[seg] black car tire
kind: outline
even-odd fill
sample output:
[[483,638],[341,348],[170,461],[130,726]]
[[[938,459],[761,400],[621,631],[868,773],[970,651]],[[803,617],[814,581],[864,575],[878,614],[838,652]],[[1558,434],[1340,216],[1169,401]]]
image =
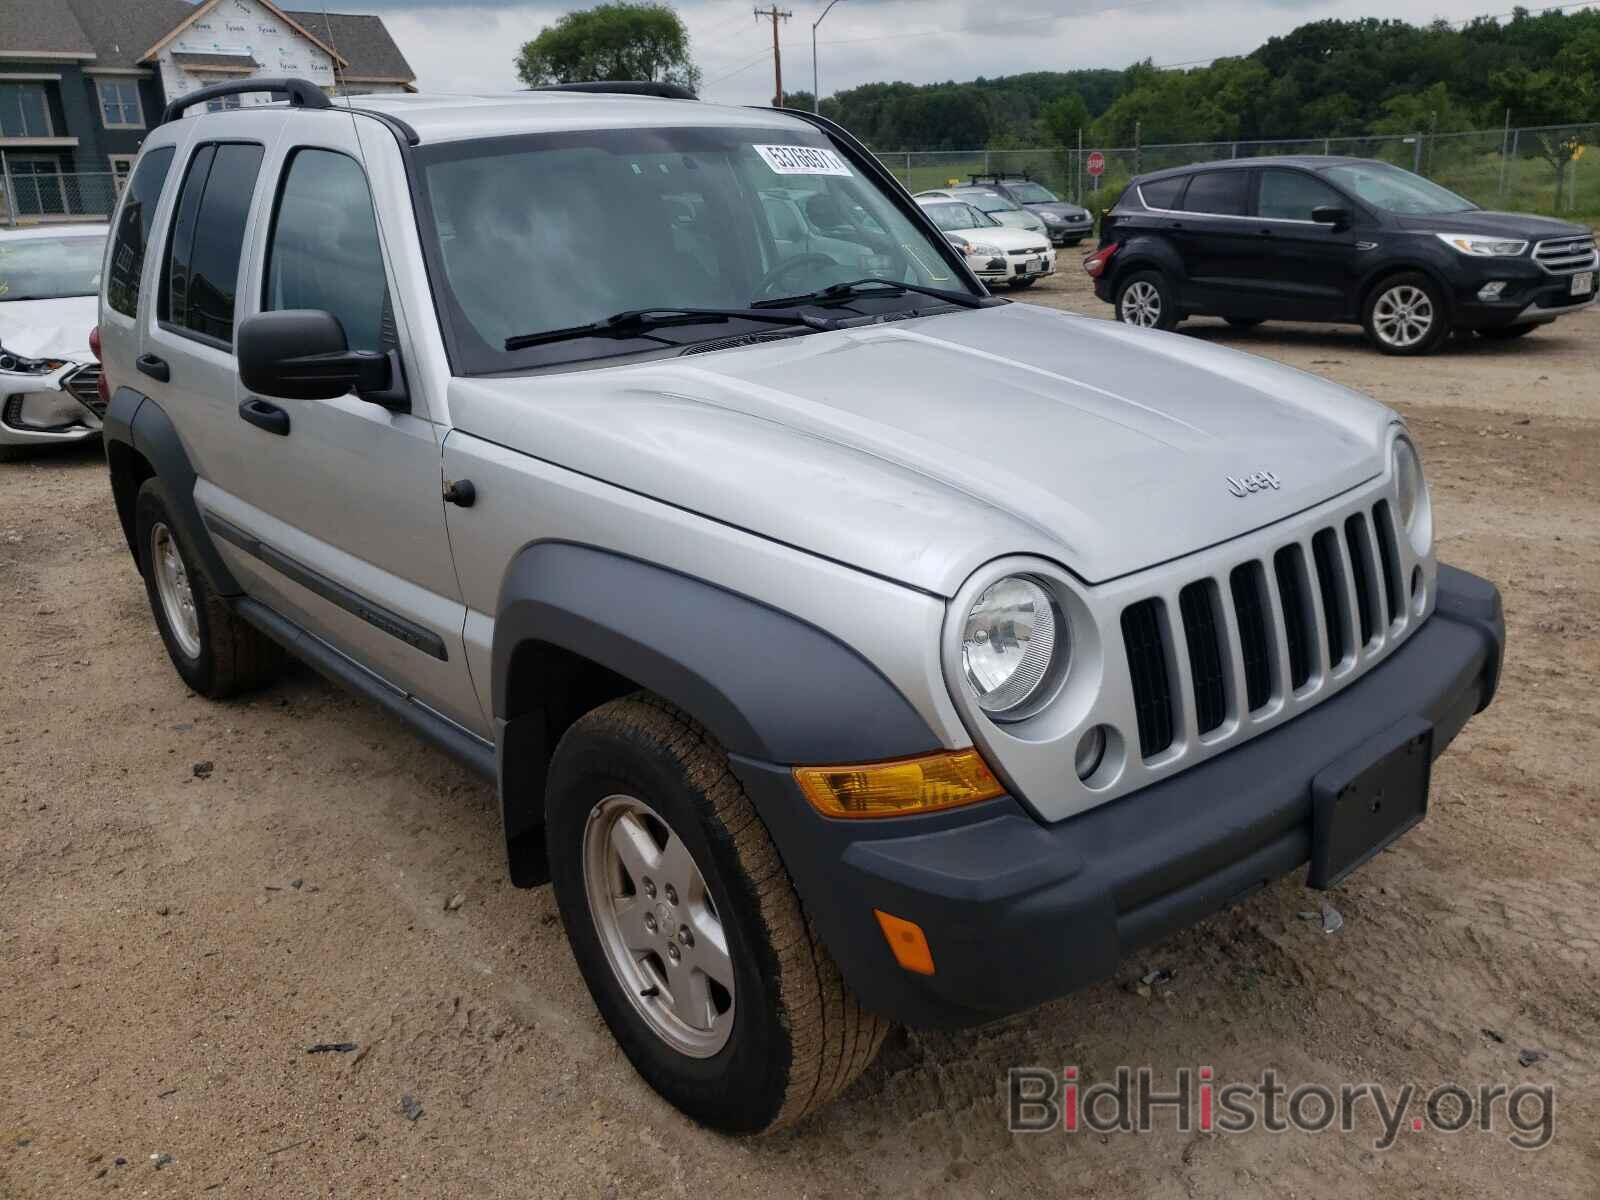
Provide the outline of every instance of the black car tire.
[[1479,336],[1489,340],[1500,341],[1512,340],[1528,335],[1538,328],[1537,324],[1528,324],[1482,328],[1477,331]]
[[1441,289],[1427,276],[1417,272],[1405,272],[1382,279],[1371,289],[1363,308],[1363,326],[1369,339],[1381,353],[1399,356],[1420,356],[1431,352],[1450,335],[1449,317]]
[[[549,863],[557,904],[578,965],[600,1013],[639,1074],[662,1096],[694,1119],[728,1133],[758,1133],[793,1123],[824,1105],[850,1085],[874,1058],[891,1024],[861,1009],[808,920],[775,846],[721,747],[692,718],[653,696],[638,694],[609,702],[583,716],[563,735],[550,764],[546,800]],[[674,1019],[678,986],[697,1003],[704,1027]],[[702,968],[698,989],[693,986],[696,962],[727,973],[732,988],[712,987],[714,971]],[[641,830],[654,842],[655,867],[639,839]]]
[[1014,290],[1019,290],[1031,287],[1037,282],[1038,277],[1034,276],[1024,277],[1014,278],[1008,281],[1009,287]]
[[284,661],[279,647],[239,617],[224,599],[213,591],[178,523],[171,517],[172,505],[159,477],[145,480],[136,498],[135,524],[138,559],[154,618],[173,665],[189,689],[210,699],[223,699],[271,681]]
[[1171,331],[1176,327],[1181,318],[1178,312],[1175,291],[1166,276],[1158,270],[1143,270],[1134,273],[1118,282],[1114,304],[1116,320],[1138,327]]
[[1247,317],[1225,317],[1226,323],[1231,327],[1242,330],[1251,329],[1263,323],[1264,319]]
[[1063,240],[1059,245],[1063,247],[1071,247],[1079,245],[1084,239],[1080,237]]

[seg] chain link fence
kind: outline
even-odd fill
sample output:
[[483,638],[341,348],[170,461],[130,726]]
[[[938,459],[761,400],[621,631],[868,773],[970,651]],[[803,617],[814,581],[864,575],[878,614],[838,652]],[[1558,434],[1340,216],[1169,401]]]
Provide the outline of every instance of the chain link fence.
[[23,161],[6,164],[0,179],[0,227],[64,221],[107,220],[113,210],[125,177],[109,172],[70,173],[45,168],[44,164]]
[[[1377,159],[1415,171],[1485,207],[1600,220],[1600,124],[1481,131],[1149,145],[1116,148],[1030,149],[877,152],[877,156],[911,192],[968,182],[975,175],[1002,174],[1027,175],[1063,197],[1095,210],[1110,205],[1134,175],[1203,162],[1270,155],[1332,155]],[[1087,170],[1089,156],[1101,154],[1105,170],[1097,180]]]

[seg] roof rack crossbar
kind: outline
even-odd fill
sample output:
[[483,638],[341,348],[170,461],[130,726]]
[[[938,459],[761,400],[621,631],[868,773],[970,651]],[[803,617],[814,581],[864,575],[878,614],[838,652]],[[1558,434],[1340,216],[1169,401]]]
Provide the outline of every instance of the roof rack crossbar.
[[334,106],[319,86],[305,79],[285,77],[259,77],[221,83],[208,86],[173,100],[166,106],[161,120],[162,124],[176,120],[188,109],[220,97],[247,93],[264,92],[288,100],[291,106],[315,109],[327,109]]
[[642,81],[583,81],[577,82],[551,84],[529,89],[533,91],[562,91],[592,93],[604,93],[686,100],[697,100],[695,93],[679,85],[664,82]]

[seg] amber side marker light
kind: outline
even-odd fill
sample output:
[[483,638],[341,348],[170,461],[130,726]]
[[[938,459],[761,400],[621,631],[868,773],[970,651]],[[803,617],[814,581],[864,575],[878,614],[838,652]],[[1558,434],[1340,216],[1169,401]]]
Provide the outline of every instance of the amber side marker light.
[[826,817],[869,818],[919,814],[943,810],[998,797],[1006,791],[975,748],[880,763],[822,767],[795,767],[792,773],[809,802]]
[[904,969],[918,974],[931,975],[936,973],[930,949],[923,931],[916,923],[895,916],[874,908],[874,914],[897,962]]

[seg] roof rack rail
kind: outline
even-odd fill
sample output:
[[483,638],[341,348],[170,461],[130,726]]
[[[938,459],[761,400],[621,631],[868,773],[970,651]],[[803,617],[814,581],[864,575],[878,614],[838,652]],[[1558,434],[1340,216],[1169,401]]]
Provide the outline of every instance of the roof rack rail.
[[988,172],[972,174],[969,177],[973,185],[977,185],[981,181],[990,181],[998,183],[1008,179],[1018,179],[1031,182],[1031,174],[1026,170],[1019,172]]
[[663,82],[641,81],[584,81],[578,82],[552,84],[529,89],[535,91],[564,91],[590,93],[604,93],[686,100],[697,100],[695,93],[679,85]]
[[221,83],[205,87],[176,99],[167,104],[162,116],[161,124],[177,120],[187,109],[220,97],[257,92],[266,92],[289,101],[291,106],[315,109],[327,109],[334,106],[319,86],[305,79],[285,77],[261,77]]

